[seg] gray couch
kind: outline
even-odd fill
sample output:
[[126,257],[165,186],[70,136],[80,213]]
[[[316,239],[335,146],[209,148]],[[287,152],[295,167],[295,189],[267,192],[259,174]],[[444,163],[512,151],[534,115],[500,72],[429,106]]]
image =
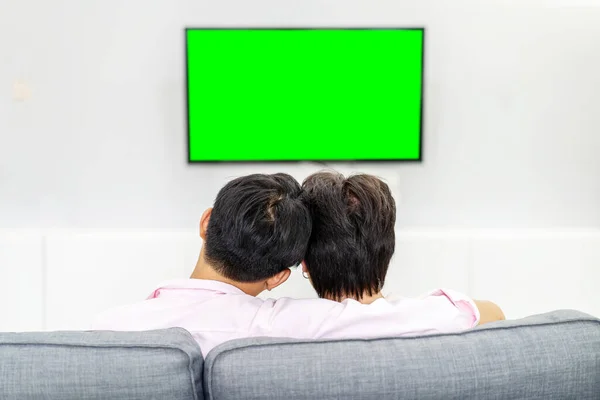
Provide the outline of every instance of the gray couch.
[[520,320],[491,324],[458,334],[368,340],[306,341],[266,338],[233,341],[217,347],[203,361],[199,348],[189,333],[180,328],[136,333],[94,332],[0,333],[0,400],[51,399],[72,400],[127,399],[212,399],[472,399],[600,399],[600,320],[576,311],[558,311]]

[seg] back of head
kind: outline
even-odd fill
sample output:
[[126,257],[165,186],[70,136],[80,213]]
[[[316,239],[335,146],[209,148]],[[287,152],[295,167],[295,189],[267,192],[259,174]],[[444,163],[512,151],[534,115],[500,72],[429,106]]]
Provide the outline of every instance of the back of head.
[[376,177],[364,174],[352,176],[346,179],[341,173],[321,172],[310,176],[303,183],[305,201],[309,208],[313,219],[313,228],[305,260],[312,283],[319,296],[335,300],[350,298],[360,299],[365,295],[373,295],[378,293],[383,285],[395,246],[395,226],[396,210],[395,203],[388,185]]
[[217,272],[229,279],[240,282],[257,282],[271,277],[289,267],[298,265],[304,257],[311,231],[311,218],[307,207],[300,199],[301,189],[299,183],[292,177],[286,174],[254,174],[232,180],[220,190],[215,201],[208,225],[205,243],[205,258]]

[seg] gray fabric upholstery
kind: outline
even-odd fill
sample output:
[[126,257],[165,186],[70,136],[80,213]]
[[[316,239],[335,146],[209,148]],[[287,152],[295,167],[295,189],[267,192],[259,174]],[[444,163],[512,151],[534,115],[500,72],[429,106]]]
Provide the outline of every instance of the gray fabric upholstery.
[[458,334],[428,336],[416,338],[401,338],[366,340],[325,341],[315,342],[267,338],[237,340],[221,345],[209,353],[205,362],[204,384],[206,398],[212,400],[239,399],[458,399],[600,399],[600,320],[575,311],[559,311],[515,321],[507,321],[484,326]]
[[175,328],[165,330],[141,332],[57,332],[35,333],[0,333],[0,400],[27,400],[31,399],[62,400],[110,400],[163,399],[203,399],[201,378],[203,359],[198,345],[189,333],[182,329]]

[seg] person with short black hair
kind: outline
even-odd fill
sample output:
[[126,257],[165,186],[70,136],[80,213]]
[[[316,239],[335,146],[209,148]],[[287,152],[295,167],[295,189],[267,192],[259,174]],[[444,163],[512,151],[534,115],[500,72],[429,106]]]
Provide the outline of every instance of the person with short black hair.
[[381,291],[395,247],[396,204],[388,185],[372,175],[360,174],[345,178],[342,174],[331,172],[320,172],[310,176],[303,182],[304,198],[313,218],[313,226],[309,244],[305,258],[305,267],[309,272],[313,286],[320,297],[338,301],[349,298],[368,303],[381,296]]
[[[341,302],[347,299],[355,300],[365,304],[370,304],[384,297],[381,293],[395,246],[396,205],[392,193],[387,184],[375,176],[364,174],[353,175],[347,178],[337,172],[325,172],[314,173],[303,181],[303,201],[307,204],[313,219],[311,236],[303,266],[304,274],[309,279],[319,297]],[[480,323],[504,319],[504,315],[498,306],[488,301],[471,300],[453,291],[439,289],[423,297],[440,296],[447,297],[450,301],[467,309],[476,308],[480,314]]]
[[[325,299],[261,299],[254,297],[265,290],[271,290],[286,281],[290,275],[290,267],[300,264],[306,253],[312,229],[312,218],[298,182],[287,174],[254,174],[235,179],[225,185],[218,193],[213,208],[205,211],[200,222],[200,235],[204,242],[195,268],[190,279],[181,279],[162,284],[144,301],[105,312],[96,319],[92,329],[130,331],[180,327],[187,329],[198,342],[205,357],[214,346],[233,339],[261,336],[313,339],[370,338],[459,331],[475,326],[480,318],[477,309],[468,301],[464,307],[457,296],[458,306],[445,299],[430,299],[401,303],[383,308],[375,302],[369,305],[349,301],[341,303]],[[413,315],[431,315],[430,319],[414,319]],[[352,294],[345,285],[338,294]]]
[[[201,219],[201,235],[205,242],[201,257],[214,271],[224,278],[233,282],[242,283],[254,296],[265,290],[270,290],[285,281],[289,275],[289,267],[298,266],[303,259],[310,235],[312,222],[309,211],[300,198],[301,190],[299,183],[289,175],[280,173],[271,175],[255,174],[232,180],[221,189],[216,198],[213,208],[206,211]],[[198,273],[202,276],[206,273],[199,269]]]

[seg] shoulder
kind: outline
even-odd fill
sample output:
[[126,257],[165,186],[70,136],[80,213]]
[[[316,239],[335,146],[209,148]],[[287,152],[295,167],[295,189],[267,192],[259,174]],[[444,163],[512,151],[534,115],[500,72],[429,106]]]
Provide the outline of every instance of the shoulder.
[[100,313],[94,317],[91,327],[94,330],[133,330],[146,329],[144,325],[157,318],[160,314],[162,300],[156,299],[150,299],[127,305],[111,308]]
[[395,294],[386,295],[385,299],[389,304],[398,309],[414,315],[416,313],[427,316],[433,321],[447,322],[465,329],[475,327],[479,323],[481,316],[476,302],[468,296],[455,290],[443,288],[430,291],[416,298],[403,297]]

